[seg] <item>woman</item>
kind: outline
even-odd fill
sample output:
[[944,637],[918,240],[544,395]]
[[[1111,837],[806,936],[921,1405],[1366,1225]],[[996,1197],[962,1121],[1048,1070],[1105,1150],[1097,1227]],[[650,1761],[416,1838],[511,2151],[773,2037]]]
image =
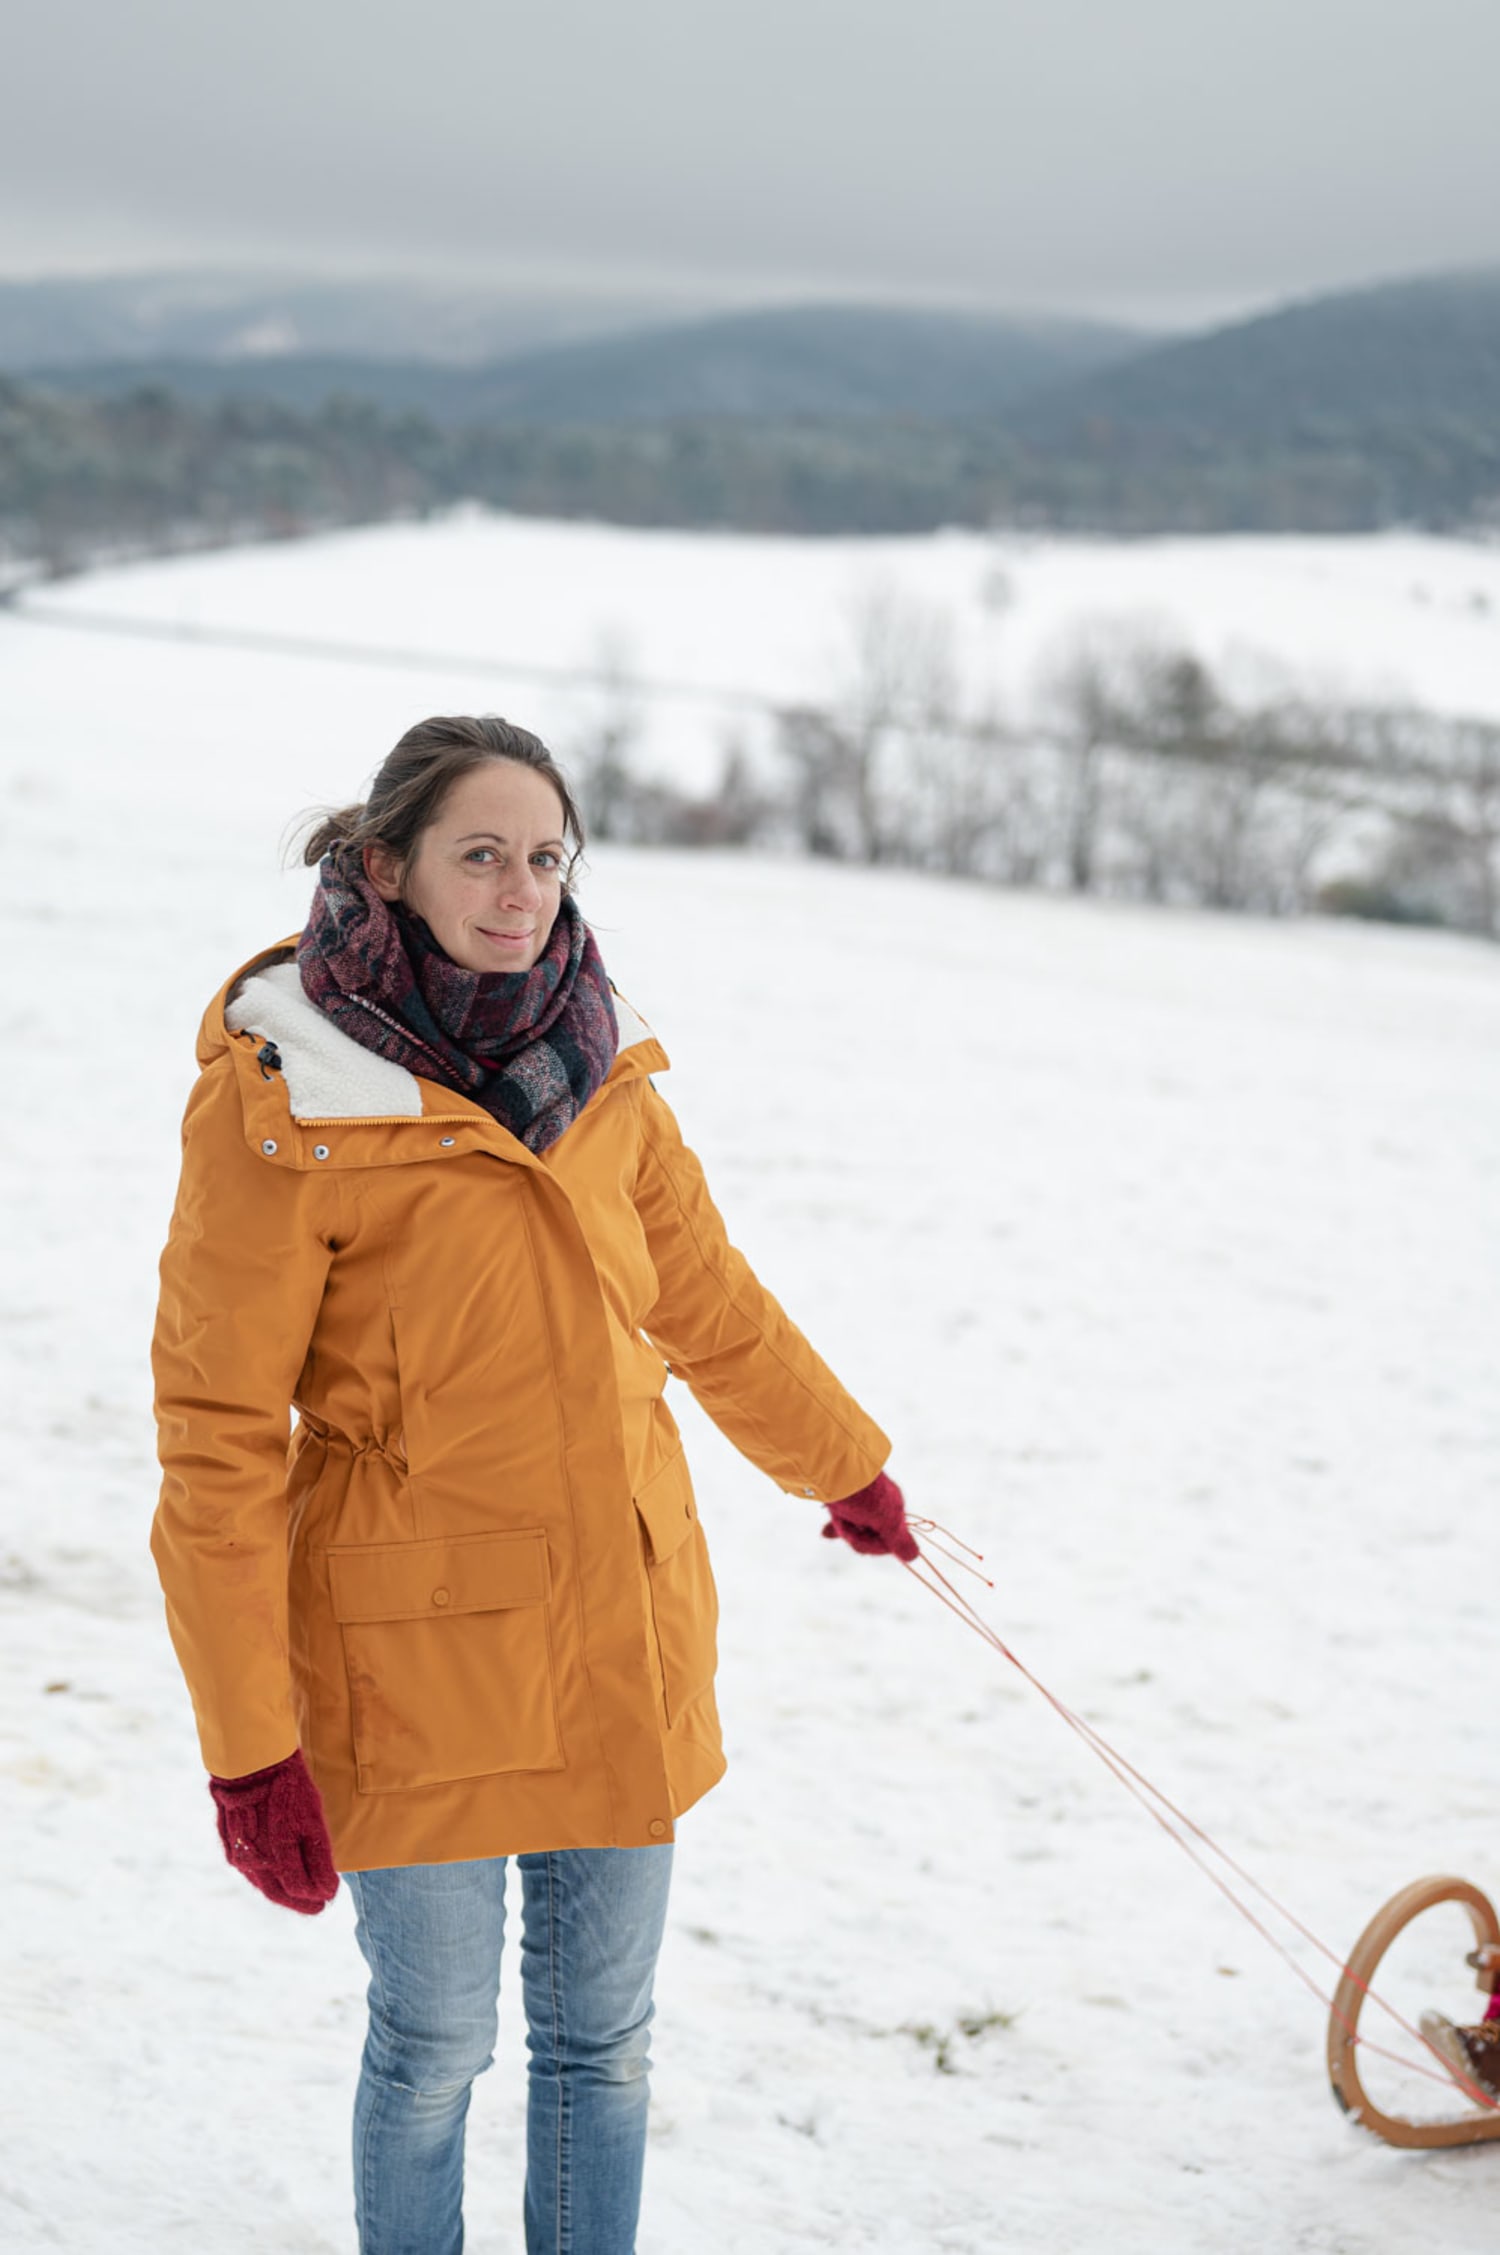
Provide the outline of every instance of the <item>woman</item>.
[[583,829],[565,781],[539,739],[496,718],[427,720],[396,744],[364,803],[324,821],[306,850],[320,873],[306,930],[238,971],[205,1014],[154,1346],[164,1485],[152,1540],[229,1860],[277,1904],[316,1913],[345,1875],[370,1976],[370,2023],[354,2116],[356,2213],[363,2255],[447,2255],[460,2248],[463,2136],[470,2086],[493,2044],[507,1856],[520,1862],[529,2057],[526,2248],[621,2255],[634,2248],[646,2122],[647,2031],[676,1821],[724,1772],[714,1695],[716,1595],[664,1379],[678,1374],[743,1453],[786,1490],[828,1506],[824,1530],[865,1552],[917,1556],[898,1490],[881,1470],[889,1446],[736,1253],[651,1075],[667,1067],[662,1048],[611,985],[570,889]]

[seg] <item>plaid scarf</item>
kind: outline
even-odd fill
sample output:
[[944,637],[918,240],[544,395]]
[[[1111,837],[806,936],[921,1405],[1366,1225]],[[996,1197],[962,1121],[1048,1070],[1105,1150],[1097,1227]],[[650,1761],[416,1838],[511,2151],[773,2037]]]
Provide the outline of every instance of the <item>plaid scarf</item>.
[[320,864],[319,881],[296,954],[303,987],[310,1000],[361,1047],[471,1098],[535,1153],[554,1144],[604,1082],[618,1049],[618,1031],[611,991],[597,943],[571,897],[565,895],[543,952],[528,971],[484,973],[464,969],[443,952],[425,922],[402,904],[386,904],[366,879],[360,857],[336,846]]

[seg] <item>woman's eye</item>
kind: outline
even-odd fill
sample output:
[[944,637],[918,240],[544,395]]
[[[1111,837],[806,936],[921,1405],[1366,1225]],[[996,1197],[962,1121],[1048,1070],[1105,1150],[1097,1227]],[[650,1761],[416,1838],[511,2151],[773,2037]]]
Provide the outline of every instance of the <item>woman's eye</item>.
[[544,850],[533,856],[534,863],[550,870],[559,866],[559,857],[553,852]]

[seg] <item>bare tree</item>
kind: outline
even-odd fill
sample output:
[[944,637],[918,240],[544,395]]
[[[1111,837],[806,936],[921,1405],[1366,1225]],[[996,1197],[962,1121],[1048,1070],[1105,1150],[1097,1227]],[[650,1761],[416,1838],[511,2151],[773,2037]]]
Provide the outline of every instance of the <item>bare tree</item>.
[[864,590],[847,612],[843,662],[825,700],[785,708],[770,716],[783,782],[759,781],[744,731],[725,738],[717,784],[697,794],[639,774],[642,703],[625,651],[613,643],[595,672],[594,711],[578,745],[583,796],[597,835],[643,843],[725,845],[778,836],[815,855],[998,881],[1286,915],[1313,905],[1451,923],[1500,938],[1500,724],[1311,698],[1268,670],[1228,679],[1148,621],[1092,621],[1043,664],[1033,723],[1021,732],[995,703],[976,703],[960,672],[950,621],[889,584]]
[[1453,816],[1468,877],[1470,912],[1468,922],[1491,938],[1500,938],[1500,725],[1469,719],[1450,723],[1451,755],[1448,764]]
[[1500,726],[1488,721],[1411,712],[1378,717],[1379,773],[1394,811],[1393,838],[1379,876],[1398,912],[1417,913],[1500,939]]
[[848,764],[847,748],[840,731],[828,713],[806,706],[784,708],[776,717],[777,747],[790,772],[788,810],[797,844],[810,855],[836,859],[853,858],[854,844],[842,807],[843,780]]
[[602,842],[639,840],[642,784],[637,771],[637,758],[644,731],[644,710],[628,642],[617,633],[607,632],[601,637],[591,675],[595,685],[589,709],[570,745],[581,801],[591,834]]
[[767,825],[774,810],[768,792],[757,780],[748,747],[741,733],[731,731],[722,741],[718,780],[711,790],[700,797],[678,794],[667,818],[664,842],[697,847],[742,847],[753,842]]
[[934,748],[951,737],[959,720],[960,690],[951,621],[891,582],[864,587],[850,604],[845,621],[845,647],[834,692],[817,728],[803,726],[793,758],[800,758],[805,778],[817,777],[822,834],[841,840],[850,856],[869,863],[920,862],[926,858],[926,842],[920,833],[917,779]]
[[997,717],[991,716],[924,737],[912,754],[911,799],[915,843],[919,848],[922,865],[947,875],[971,877],[995,873],[996,859],[1003,859],[1002,841],[1007,805],[1014,789],[1014,751]]
[[1089,892],[1096,883],[1106,754],[1130,732],[1129,707],[1120,674],[1120,651],[1103,646],[1097,634],[1078,633],[1042,667],[1039,701],[1046,729],[1062,763],[1064,796],[1059,850],[1065,881],[1074,891]]

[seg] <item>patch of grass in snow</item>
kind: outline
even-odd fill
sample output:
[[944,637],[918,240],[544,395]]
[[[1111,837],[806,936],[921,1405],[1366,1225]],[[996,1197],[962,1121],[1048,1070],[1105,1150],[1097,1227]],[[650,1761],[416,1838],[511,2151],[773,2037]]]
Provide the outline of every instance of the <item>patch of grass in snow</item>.
[[1009,2013],[995,2009],[979,2015],[961,2016],[957,2024],[959,2033],[971,2040],[977,2040],[993,2028],[1009,2029],[1020,2018],[1020,2013]]
[[939,2073],[951,2075],[960,2073],[960,2039],[975,2044],[991,2031],[1010,2029],[1021,2014],[992,2009],[984,2012],[960,2015],[953,2027],[944,2030],[931,2023],[904,2023],[894,2032],[911,2037],[921,2049],[931,2054],[935,2070]]

